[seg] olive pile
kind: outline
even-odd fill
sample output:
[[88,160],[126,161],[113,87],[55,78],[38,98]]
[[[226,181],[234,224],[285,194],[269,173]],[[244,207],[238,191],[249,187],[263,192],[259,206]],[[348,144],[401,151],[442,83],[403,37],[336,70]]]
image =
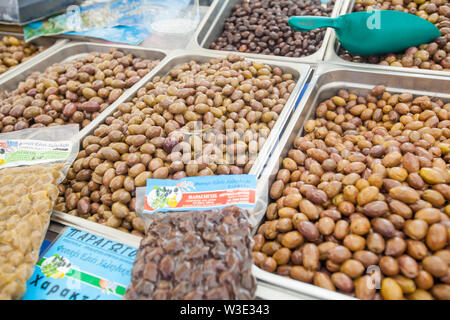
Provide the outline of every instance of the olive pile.
[[441,36],[433,40],[433,42],[415,47],[408,48],[404,53],[368,56],[365,57],[353,55],[341,48],[339,53],[340,57],[346,60],[356,62],[361,62],[391,66],[450,71],[450,5],[448,0],[433,0],[429,1],[423,0],[392,0],[388,1],[366,0],[357,0],[353,11],[388,10],[392,10],[401,11],[414,14],[435,24],[441,32]]
[[1,74],[7,71],[11,68],[27,60],[45,49],[41,47],[39,48],[34,45],[30,43],[26,43],[24,40],[20,40],[13,36],[4,36],[0,42],[0,74]]
[[320,0],[308,0],[304,1],[294,0],[261,0],[259,1],[242,1],[242,3],[235,5],[231,14],[225,21],[224,32],[210,45],[210,49],[242,52],[291,57],[301,57],[310,55],[316,52],[321,46],[326,30],[324,29],[318,29],[307,32],[300,32],[292,30],[288,23],[289,16],[330,16],[334,6],[334,0],[329,1],[325,6]]
[[2,133],[30,128],[60,125],[68,123],[78,123],[82,129],[87,125],[113,102],[118,99],[123,92],[135,84],[158,64],[158,60],[141,59],[112,48],[109,53],[103,53],[93,52],[81,58],[61,63],[57,63],[46,69],[43,73],[35,72],[28,76],[25,81],[20,82],[16,90],[5,93],[3,98],[0,97],[0,129]]
[[144,231],[144,223],[136,214],[136,187],[145,186],[147,178],[166,179],[178,179],[188,176],[196,176],[249,173],[257,155],[270,133],[296,84],[292,74],[286,73],[279,68],[262,63],[245,60],[234,53],[224,58],[217,58],[201,64],[194,61],[177,66],[165,76],[155,78],[137,91],[137,95],[132,101],[120,104],[117,111],[82,141],[82,149],[67,175],[67,180],[60,186],[61,196],[55,209],[125,231],[141,235]]
[[[450,103],[427,96],[414,97],[409,93],[396,94],[387,92],[384,86],[376,86],[367,96],[360,96],[341,89],[337,95],[320,103],[316,109],[316,119],[307,120],[304,127],[305,135],[296,138],[269,190],[272,201],[267,208],[265,223],[261,225],[255,238],[254,257],[256,264],[265,270],[362,299],[450,299],[450,170]],[[375,284],[377,277],[381,280],[381,291],[377,292]]]
[[34,272],[34,267],[38,260],[40,248],[50,221],[50,215],[58,195],[57,182],[61,175],[63,164],[53,164],[49,165],[38,165],[0,169],[0,300],[20,299],[25,294],[27,282]]

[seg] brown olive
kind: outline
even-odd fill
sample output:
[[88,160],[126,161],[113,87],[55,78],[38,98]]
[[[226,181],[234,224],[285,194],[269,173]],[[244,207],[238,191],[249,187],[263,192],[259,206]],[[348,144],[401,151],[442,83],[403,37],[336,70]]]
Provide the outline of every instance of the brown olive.
[[290,277],[297,280],[308,283],[312,283],[314,275],[314,272],[309,270],[308,270],[302,266],[293,266],[290,272]]
[[[272,203],[268,206],[267,216],[270,221],[282,222],[278,232],[288,232],[273,239],[287,249],[293,250],[289,263],[302,268],[289,269],[289,277],[311,283],[311,274],[306,275],[304,271],[314,272],[312,284],[365,299],[444,299],[448,296],[450,255],[447,250],[449,238],[450,194],[447,160],[450,149],[447,141],[450,133],[447,129],[449,105],[440,99],[427,96],[414,96],[410,93],[389,93],[384,86],[378,86],[366,95],[357,95],[342,89],[337,95],[318,103],[314,118],[305,123],[303,135],[297,137],[283,162],[272,191]],[[410,54],[425,57],[423,46]],[[288,240],[297,238],[303,236],[292,249]],[[375,284],[382,279],[381,293],[377,293]],[[433,45],[430,52],[437,52],[438,48]],[[387,57],[394,65],[395,59]],[[411,66],[417,61],[413,57]]]

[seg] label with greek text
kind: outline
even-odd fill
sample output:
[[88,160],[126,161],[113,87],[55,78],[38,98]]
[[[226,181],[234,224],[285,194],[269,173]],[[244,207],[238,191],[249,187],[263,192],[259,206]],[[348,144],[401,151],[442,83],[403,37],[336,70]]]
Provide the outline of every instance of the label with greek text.
[[215,208],[219,208],[231,205],[236,205],[245,208],[252,208],[255,206],[256,182],[256,175],[222,175],[218,176],[211,176],[189,177],[177,180],[149,179],[147,181],[143,213],[151,214],[159,211],[166,212],[174,211],[201,210],[206,210]]
[[117,300],[122,299],[131,280],[131,272],[138,249],[97,235],[74,228],[69,226],[59,237],[56,241],[52,243],[42,256],[36,265],[34,273],[27,283],[27,289],[23,300]]
[[68,141],[56,141],[58,142],[48,141],[24,139],[22,140],[0,140],[0,169],[23,165],[29,165],[53,162],[66,159],[70,156],[72,147],[72,142]]

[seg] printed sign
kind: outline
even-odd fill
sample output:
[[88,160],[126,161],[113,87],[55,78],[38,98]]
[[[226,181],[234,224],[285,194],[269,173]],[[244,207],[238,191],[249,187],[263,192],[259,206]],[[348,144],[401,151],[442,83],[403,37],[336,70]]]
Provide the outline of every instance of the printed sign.
[[27,283],[27,290],[23,300],[118,300],[122,298],[131,280],[131,272],[138,249],[69,226],[44,254],[36,265],[34,273]]
[[197,210],[203,210],[223,207],[229,205],[236,205],[247,208],[251,208],[255,206],[256,179],[256,175],[231,175],[229,176],[211,176],[189,177],[177,180],[148,179],[146,188],[144,209],[144,213],[150,214],[159,211],[174,211]]
[[56,160],[63,160],[70,156],[72,145],[71,141],[61,141],[57,142],[23,139],[25,140],[0,140],[0,169],[14,166],[53,162]]

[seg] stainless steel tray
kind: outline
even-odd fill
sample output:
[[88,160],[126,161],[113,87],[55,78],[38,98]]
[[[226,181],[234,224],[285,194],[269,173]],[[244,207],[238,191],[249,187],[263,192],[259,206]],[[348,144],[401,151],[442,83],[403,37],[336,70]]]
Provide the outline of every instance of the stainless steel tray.
[[[277,143],[267,165],[262,174],[262,178],[266,179],[270,186],[274,181],[282,161],[290,149],[296,137],[302,135],[304,123],[314,117],[317,105],[322,101],[335,95],[339,89],[346,88],[357,94],[364,94],[370,91],[375,85],[384,84],[389,92],[399,93],[407,91],[415,95],[427,95],[441,98],[445,101],[450,101],[450,77],[412,74],[389,71],[389,75],[384,71],[378,71],[334,65],[322,63],[318,67],[303,98],[293,114],[285,129],[284,133]],[[255,275],[259,280],[303,296],[308,299],[354,299],[349,296],[334,292],[309,284],[267,272],[255,266]]]
[[[52,53],[39,57],[39,59],[31,59],[27,61],[27,65],[22,67],[19,72],[15,72],[7,75],[0,78],[0,85],[1,91],[10,91],[16,89],[20,81],[24,80],[33,72],[37,71],[42,72],[53,64],[74,59],[94,51],[99,52],[109,52],[109,48],[117,48],[127,53],[131,53],[141,58],[156,59],[163,60],[166,56],[166,52],[159,49],[150,49],[132,46],[117,45],[111,44],[103,44],[84,42],[69,42],[69,43],[53,51]],[[147,82],[146,78],[150,75],[148,74],[128,90],[138,87]]]
[[[338,52],[340,48],[340,44],[337,38],[336,34],[333,29],[333,32],[329,40],[325,55],[324,61],[334,64],[344,65],[350,67],[356,67],[360,66],[372,70],[379,70],[399,72],[414,73],[419,74],[430,75],[443,76],[450,77],[450,72],[445,71],[422,69],[402,67],[384,66],[376,64],[362,63],[347,61],[339,57]],[[352,12],[354,6],[355,0],[344,0],[345,2],[341,8],[340,15]]]
[[[30,42],[37,46],[41,46],[46,48],[46,49],[25,61],[12,68],[5,72],[0,75],[0,79],[19,73],[31,63],[41,59],[47,55],[55,51],[65,45],[69,41],[64,39],[58,39],[45,37],[41,37]],[[0,32],[0,37],[3,38],[3,36],[13,36],[19,39],[24,39],[24,35],[19,33],[4,32]]]
[[[230,53],[224,52],[213,52],[177,50],[170,54],[165,61],[156,67],[152,72],[150,77],[146,77],[145,81],[141,81],[127,92],[126,94],[121,96],[112,106],[108,107],[105,111],[82,130],[79,133],[78,137],[80,141],[93,132],[105,119],[116,111],[119,104],[133,99],[139,88],[145,86],[145,84],[156,76],[165,76],[173,67],[193,60],[200,63],[206,62],[213,58],[224,57]],[[259,58],[250,60],[262,61],[272,66],[280,67],[284,72],[288,72],[293,74],[296,85],[268,138],[260,152],[249,174],[254,174],[258,176],[261,172],[267,159],[267,155],[272,149],[278,137],[282,131],[298,101],[297,100],[305,82],[311,71],[311,67],[306,64],[295,64],[276,61],[270,61]]]
[[[215,0],[208,13],[201,23],[188,47],[190,49],[201,49],[206,50],[209,52],[229,52],[227,51],[215,50],[209,49],[209,45],[216,40],[223,30],[225,19],[229,17],[234,5],[243,0],[229,0],[225,1]],[[321,47],[314,54],[304,57],[296,58],[290,57],[265,55],[252,53],[238,53],[246,57],[257,59],[263,58],[280,61],[293,62],[300,62],[314,64],[323,61],[329,40],[334,32],[333,28],[327,28]],[[337,17],[345,0],[336,0],[331,16],[332,17]]]
[[[270,61],[262,59],[256,59],[270,65],[280,67],[283,71],[292,73],[297,83],[268,138],[253,165],[249,173],[260,177],[269,155],[282,133],[285,126],[289,120],[292,113],[299,101],[300,95],[305,82],[309,77],[312,71],[311,67],[306,64],[294,64],[276,61]],[[224,57],[229,53],[219,52],[206,53],[203,51],[191,51],[179,50],[172,53],[150,73],[145,82],[140,82],[140,86],[135,86],[122,95],[114,104],[109,107],[96,118],[77,135],[74,139],[81,141],[87,136],[93,133],[100,124],[104,123],[105,119],[116,111],[120,103],[132,100],[139,89],[156,76],[162,76],[167,74],[173,67],[193,60],[201,63],[217,57]],[[123,237],[129,236],[127,233],[95,223],[79,217],[72,216],[66,213],[54,211],[51,219],[57,219],[57,221],[81,226],[90,225],[94,230],[96,225],[100,230],[111,231],[111,235],[117,234],[118,236],[123,235]]]

